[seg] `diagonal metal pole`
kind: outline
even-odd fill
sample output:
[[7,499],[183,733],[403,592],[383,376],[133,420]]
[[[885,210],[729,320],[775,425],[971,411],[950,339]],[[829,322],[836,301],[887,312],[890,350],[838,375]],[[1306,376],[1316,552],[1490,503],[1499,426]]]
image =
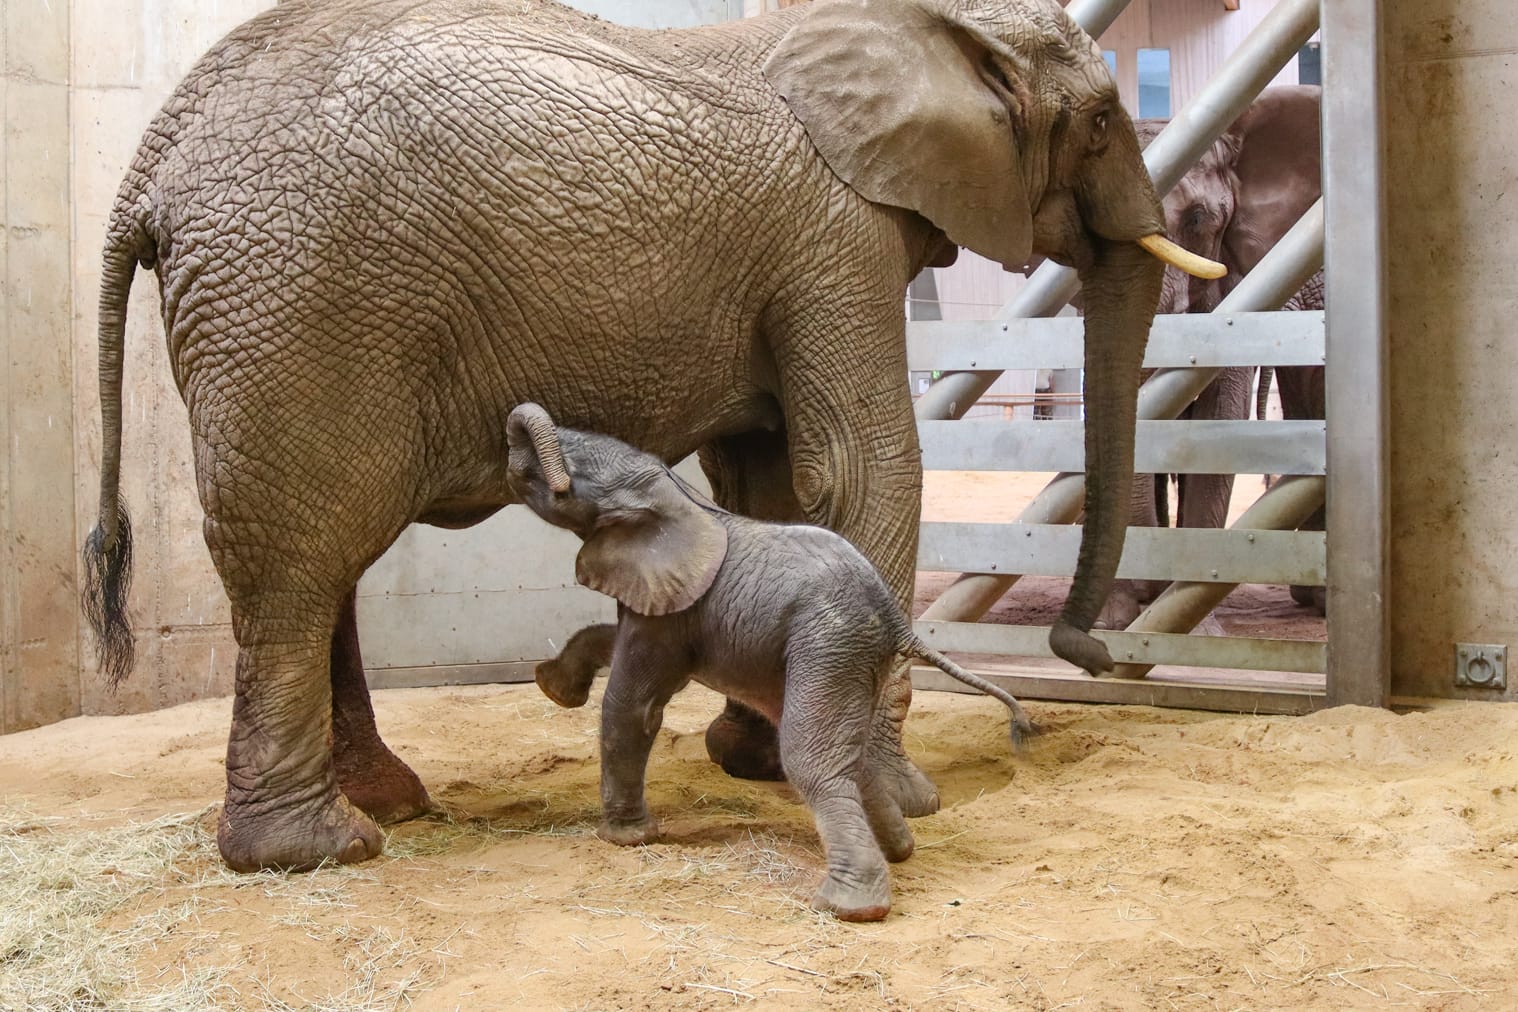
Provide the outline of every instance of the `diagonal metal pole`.
[[[1322,266],[1324,246],[1323,200],[1318,200],[1211,314],[1221,319],[1232,313],[1276,310],[1284,303]],[[1138,415],[1139,419],[1174,419],[1218,375],[1219,367],[1205,368],[1163,369],[1152,375],[1139,392]],[[920,619],[924,621],[976,621],[1019,579],[1017,575],[964,574],[931,604]],[[1019,514],[1018,523],[1073,523],[1083,503],[1084,473],[1067,473],[1058,476]]]
[[[1145,160],[1159,194],[1166,194],[1319,28],[1319,0],[1283,0],[1254,29],[1208,84],[1190,101],[1145,150]],[[1056,314],[1080,288],[1075,271],[1047,261],[1036,271],[1015,299],[999,315],[1000,319],[1049,317]],[[999,370],[947,373],[917,400],[914,411],[919,420],[960,418],[1001,375]],[[1094,37],[1108,25],[1081,20],[1085,16],[1106,13],[1106,8],[1119,5],[1098,0],[1083,4],[1078,0],[1066,10]]]

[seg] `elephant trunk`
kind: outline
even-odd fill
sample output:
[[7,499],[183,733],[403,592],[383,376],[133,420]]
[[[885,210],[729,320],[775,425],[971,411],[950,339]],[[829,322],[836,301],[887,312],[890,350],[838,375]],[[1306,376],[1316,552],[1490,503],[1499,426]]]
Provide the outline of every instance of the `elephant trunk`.
[[1081,275],[1085,297],[1085,452],[1087,476],[1082,540],[1073,586],[1049,639],[1054,654],[1095,674],[1112,670],[1113,663],[1105,647],[1088,633],[1112,589],[1125,538],[1132,482],[1137,393],[1150,326],[1160,294],[1163,265],[1133,241],[1098,241],[1094,263]]
[[532,402],[516,406],[508,418],[507,428],[509,444],[515,447],[530,444],[542,470],[545,481],[553,492],[562,493],[570,490],[571,482],[554,421],[542,407]]

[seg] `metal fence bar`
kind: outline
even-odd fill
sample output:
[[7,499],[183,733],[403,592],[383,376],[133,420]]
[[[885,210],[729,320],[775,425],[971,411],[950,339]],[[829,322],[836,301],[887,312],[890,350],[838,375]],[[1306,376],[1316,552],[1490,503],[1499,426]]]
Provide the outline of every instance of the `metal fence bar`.
[[[1303,282],[1323,264],[1323,201],[1314,204],[1249,275],[1245,277],[1211,315],[1277,308],[1292,296]],[[949,621],[972,621],[987,612],[1016,580],[1018,575],[994,576],[966,574],[930,605],[922,618]],[[1216,369],[1165,370],[1152,376],[1139,393],[1139,418],[1175,417],[1211,381]],[[1085,474],[1074,473],[1057,476],[1024,510],[1018,521],[1029,523],[1073,523],[1081,506]]]
[[[1323,311],[1234,313],[1220,320],[1208,314],[1162,314],[1155,317],[1144,361],[1145,368],[1205,366],[1277,366],[1322,365],[1324,361]],[[911,321],[907,327],[908,371],[1010,370],[1082,368],[1083,321],[1076,317],[1032,320]]]
[[[1235,585],[1211,582],[1175,581],[1127,627],[1126,632],[1184,634],[1196,627],[1233,589]],[[1272,487],[1232,526],[1230,530],[1293,530],[1323,505],[1326,483],[1321,477],[1287,477]],[[1149,671],[1153,664],[1119,663],[1114,672],[1116,678],[1143,678]]]
[[[1206,149],[1216,140],[1316,31],[1319,23],[1318,0],[1283,0],[1254,29],[1214,77],[1161,132],[1145,151],[1145,159],[1160,194],[1167,193]],[[1001,318],[1035,318],[1052,316],[1059,311],[1080,288],[1074,271],[1047,261],[1038,269],[1014,301],[1001,312]],[[915,405],[918,419],[959,418],[1001,375],[995,371],[951,373],[934,383]]]
[[[1327,649],[1321,641],[1123,632],[1097,630],[1092,633],[1106,645],[1114,658],[1177,666],[1216,667],[1315,674],[1323,673]],[[919,621],[913,627],[920,637],[935,649],[960,653],[1053,658],[1047,642],[1049,628],[978,623],[942,623]]]
[[1332,467],[1328,490],[1327,523],[1333,534],[1329,547],[1329,702],[1384,706],[1389,698],[1392,665],[1388,614],[1389,576],[1387,354],[1385,338],[1384,249],[1379,38],[1378,0],[1335,0],[1324,3],[1323,169],[1325,198],[1334,230],[1326,251],[1327,271],[1334,287],[1328,310],[1328,327],[1333,336],[1326,373],[1326,397],[1334,421],[1326,445]]
[[[1325,576],[1324,532],[1222,530],[1194,528],[1130,528],[1117,573],[1120,579],[1185,580],[1229,583],[1266,583],[1323,586]],[[931,572],[1017,573],[1026,575],[1067,576],[1074,568],[1080,541],[1080,530],[1072,525],[1041,525],[986,523],[926,523],[921,526],[916,569]]]
[[[1177,681],[1093,679],[1087,676],[1055,676],[1036,672],[1002,673],[980,671],[982,676],[1021,699],[1047,699],[1068,702],[1159,706],[1236,713],[1305,715],[1323,706],[1324,694],[1320,687],[1267,684],[1250,687]],[[918,689],[963,692],[974,691],[932,667],[914,667],[911,671],[912,684]]]
[[[1142,420],[1137,423],[1135,471],[1148,474],[1324,474],[1324,422],[1317,420],[1251,421],[1231,420]],[[1072,420],[1023,420],[930,421],[918,423],[924,470],[1071,472],[1084,470],[1083,422]]]

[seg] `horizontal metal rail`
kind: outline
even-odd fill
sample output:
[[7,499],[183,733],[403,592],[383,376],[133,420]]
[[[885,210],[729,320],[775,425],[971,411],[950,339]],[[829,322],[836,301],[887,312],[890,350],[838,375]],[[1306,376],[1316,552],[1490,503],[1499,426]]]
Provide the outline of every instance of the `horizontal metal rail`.
[[[1023,700],[1054,700],[1065,702],[1160,706],[1233,713],[1305,715],[1327,704],[1320,678],[1311,685],[1262,682],[1247,686],[1194,681],[1093,679],[1082,673],[1065,675],[1033,670],[991,671],[980,668],[977,672],[994,684]],[[932,667],[912,667],[911,678],[915,689],[967,693],[975,691]]]
[[[1310,673],[1322,673],[1326,667],[1326,644],[1318,641],[1187,635],[1142,632],[1095,630],[1091,633],[1107,645],[1114,659],[1126,663]],[[920,620],[913,627],[927,645],[941,651],[993,655],[1052,658],[1046,627],[979,623],[957,623]]]
[[[1146,421],[1138,421],[1134,464],[1137,473],[1202,474],[1324,474],[1325,425],[1319,420],[1259,421],[1230,420]],[[925,470],[1067,472],[1084,470],[1083,422],[1076,420],[980,420],[919,422],[918,427]]]
[[[1213,142],[1222,134],[1318,29],[1319,0],[1282,0],[1255,28],[1207,85],[1190,101],[1145,150],[1145,160],[1160,194],[1167,193]],[[1074,271],[1047,261],[1036,270],[1029,282],[999,316],[1003,318],[1037,318],[1054,316],[1080,288]],[[917,401],[915,408],[918,419],[960,418],[999,377],[997,370],[945,374]],[[1070,14],[1080,20],[1074,3]]]
[[[1323,585],[1325,578],[1325,535],[1321,532],[1270,531],[1169,528],[1129,528],[1117,574],[1124,579],[1197,581],[1201,582]],[[1072,525],[967,523],[925,523],[921,528],[916,569],[929,572],[1013,573],[1044,576],[1067,576],[1073,571],[1080,541],[1080,530]]]
[[[1322,365],[1325,359],[1324,312],[1267,312],[1224,314],[1163,314],[1155,317],[1144,361],[1145,368]],[[914,371],[1070,369],[1083,367],[1083,320],[1073,317],[1035,320],[914,321],[907,324],[908,369]]]

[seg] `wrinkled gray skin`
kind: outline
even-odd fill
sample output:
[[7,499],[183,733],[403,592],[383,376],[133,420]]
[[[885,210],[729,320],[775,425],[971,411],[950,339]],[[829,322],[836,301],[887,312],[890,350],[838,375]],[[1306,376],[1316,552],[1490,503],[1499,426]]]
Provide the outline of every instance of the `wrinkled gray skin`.
[[[1321,172],[1319,145],[1320,89],[1314,85],[1267,88],[1163,199],[1168,235],[1186,248],[1227,265],[1229,274],[1215,282],[1191,278],[1172,268],[1166,269],[1159,313],[1210,313],[1319,197]],[[1226,527],[1234,475],[1179,475],[1178,527]],[[1255,370],[1250,366],[1224,369],[1181,417],[1200,419],[1249,419]],[[1286,418],[1323,419],[1323,372],[1320,366],[1276,369]],[[1164,587],[1164,581],[1118,581],[1097,623],[1106,628],[1125,628]],[[1153,475],[1138,475],[1134,483],[1130,522],[1134,526],[1166,526],[1170,518],[1161,510],[1165,487],[1154,488]],[[1321,271],[1283,309],[1323,309],[1323,288]],[[1139,119],[1134,126],[1145,147],[1169,121]],[[1306,605],[1322,601],[1321,588],[1293,588],[1293,597]],[[1322,518],[1319,514],[1302,529],[1322,530]]]
[[[158,277],[170,358],[189,414],[206,541],[228,594],[239,653],[219,847],[232,868],[302,868],[379,853],[378,819],[406,818],[428,804],[421,782],[380,742],[369,708],[351,598],[358,578],[410,522],[466,527],[510,502],[502,421],[516,404],[536,400],[566,424],[610,433],[671,462],[699,449],[721,505],[738,513],[818,522],[842,534],[878,568],[903,605],[911,596],[921,485],[919,449],[905,377],[903,290],[923,265],[949,262],[960,243],[1014,267],[1036,251],[1078,268],[1087,290],[1088,488],[1080,573],[1052,641],[1059,653],[1094,671],[1111,661],[1086,632],[1109,591],[1125,528],[1137,378],[1162,270],[1133,240],[1162,229],[1161,211],[1100,53],[1053,0],[827,0],[720,27],[656,33],[620,28],[541,0],[290,0],[239,27],[198,63],[151,124],[115,201],[106,242],[100,320],[103,457],[100,523],[87,545],[88,609],[113,679],[131,667],[125,604],[130,532],[119,499],[123,318],[134,268],[149,265]],[[934,811],[938,794],[899,745],[911,684],[893,678],[871,748],[885,788],[908,815]],[[769,723],[733,704],[709,741],[731,768],[775,742]]]
[[565,647],[577,660],[558,667],[561,675],[578,669],[580,681],[554,685],[568,706],[583,702],[596,665],[584,663],[589,654],[611,644],[611,673],[602,702],[602,838],[625,846],[653,842],[660,832],[645,803],[645,774],[650,749],[670,697],[694,680],[739,700],[779,726],[779,758],[790,782],[813,811],[829,869],[812,905],[848,921],[880,920],[891,908],[886,860],[903,861],[913,852],[913,839],[898,806],[867,756],[888,681],[901,658],[916,656],[1006,703],[1012,711],[1014,744],[1032,726],[1015,699],[930,649],[914,634],[893,593],[866,559],[842,537],[819,526],[762,522],[723,511],[686,486],[658,459],[605,435],[556,428],[542,407],[530,403],[514,409],[507,424],[511,487],[538,516],[583,538],[575,570],[579,582],[619,599],[616,633],[594,626]]

